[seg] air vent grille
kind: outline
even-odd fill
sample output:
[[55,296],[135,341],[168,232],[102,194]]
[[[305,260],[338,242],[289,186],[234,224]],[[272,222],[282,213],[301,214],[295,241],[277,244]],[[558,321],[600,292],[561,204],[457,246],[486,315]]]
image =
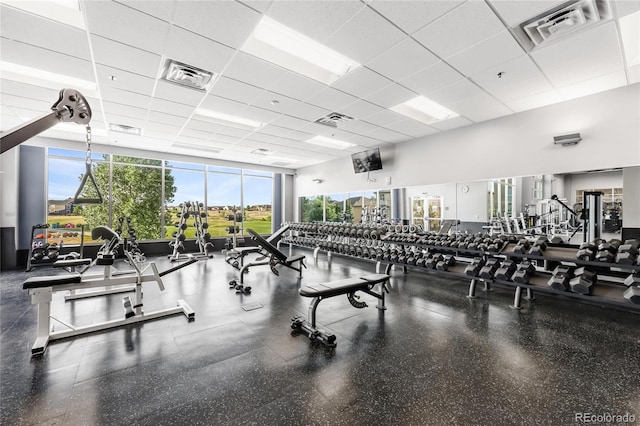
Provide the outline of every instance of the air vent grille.
[[135,127],[119,124],[114,123],[110,123],[109,126],[109,130],[112,131],[126,134],[140,136],[142,133],[142,129]]
[[577,1],[570,1],[536,16],[524,22],[512,29],[527,50],[543,45],[569,34],[587,28],[594,24],[611,18],[611,9],[608,0],[579,0]]
[[274,153],[274,151],[262,148],[259,148],[252,151],[250,152],[253,154],[266,156],[270,155]]
[[206,91],[213,81],[214,73],[189,65],[170,59],[167,60],[163,69],[162,78],[167,81],[201,91]]
[[314,121],[315,122],[329,127],[336,128],[338,127],[338,123],[341,123],[353,120],[353,118],[337,112],[333,112],[329,114]]

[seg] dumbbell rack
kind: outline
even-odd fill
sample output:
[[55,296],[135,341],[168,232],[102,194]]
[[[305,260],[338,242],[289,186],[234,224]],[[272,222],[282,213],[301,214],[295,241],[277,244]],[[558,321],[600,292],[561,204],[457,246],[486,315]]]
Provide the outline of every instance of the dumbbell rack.
[[[479,250],[445,246],[432,242],[452,237],[432,235],[435,239],[427,239],[425,234],[397,234],[389,232],[374,245],[363,247],[375,247],[375,259],[371,254],[371,248],[358,250],[353,244],[361,241],[350,241],[348,249],[336,242],[330,232],[325,233],[323,224],[294,224],[289,226],[298,233],[285,237],[283,242],[297,246],[313,248],[315,258],[320,250],[326,251],[329,260],[333,254],[377,262],[376,272],[380,272],[382,265],[386,263],[386,272],[394,265],[402,266],[405,271],[407,267],[420,270],[430,270],[407,262],[411,255],[404,256],[403,260],[384,258],[379,249],[393,250],[398,248],[411,250],[412,254],[430,258],[437,255],[448,255],[455,259],[457,263],[437,272],[445,272],[454,276],[471,280],[468,296],[474,299],[477,282],[483,282],[486,290],[490,290],[492,284],[515,289],[513,308],[521,309],[522,290],[526,290],[526,298],[532,300],[534,292],[559,295],[617,309],[640,311],[640,279],[638,275],[640,267],[637,263],[628,265],[613,263],[576,259],[577,247],[564,244],[550,244],[542,254],[518,253],[514,251],[520,236],[499,236],[502,243],[489,249],[483,248]],[[525,284],[506,279],[485,278],[478,276],[472,277],[465,273],[465,268],[476,256],[487,260],[493,258],[498,259],[502,262],[508,260],[532,262],[535,270]],[[593,288],[591,294],[583,294],[555,289],[549,286],[549,276],[557,264],[593,268],[603,276]],[[634,292],[632,304],[622,296],[626,289]]]
[[[31,239],[25,272],[29,272],[37,267],[46,266],[51,266],[56,260],[63,260],[71,258],[82,258],[84,250],[84,224],[78,227],[66,228],[50,228],[49,224],[38,224],[32,226]],[[80,233],[80,242],[79,253],[73,252],[62,254],[60,252],[63,247],[63,241],[59,235],[67,232]],[[58,243],[48,243],[53,239],[58,239]],[[42,238],[37,238],[37,232],[42,233]],[[42,252],[42,256],[38,255]],[[47,231],[52,230],[52,232]]]
[[[227,247],[225,247],[225,251],[227,258],[236,258],[238,253],[236,249],[239,243],[237,235],[240,234],[242,235],[244,231],[243,222],[244,224],[243,215],[241,211],[240,213],[235,205],[232,209],[232,214],[227,216],[227,221],[232,222],[232,225],[226,227],[227,234],[231,234],[231,244],[227,244]],[[240,226],[237,226],[239,222]]]
[[[138,243],[135,228],[131,224],[131,217],[120,217],[118,220],[119,227],[114,231],[122,238],[122,246],[123,252],[127,252],[130,253],[132,258],[136,260],[136,262],[141,263],[145,262],[146,258],[144,254],[141,250]],[[123,238],[122,237],[125,222],[127,229],[127,236]],[[129,257],[124,254],[127,262]]]
[[[188,260],[194,257],[207,258],[212,258],[213,244],[208,230],[207,213],[202,202],[187,202],[181,204],[181,213],[178,214],[179,222],[175,226],[179,229],[173,233],[174,240],[169,243],[173,248],[172,254],[168,256],[171,261]],[[188,228],[187,219],[193,216],[196,237],[195,242],[199,252],[186,254],[184,244],[186,240],[185,232]]]

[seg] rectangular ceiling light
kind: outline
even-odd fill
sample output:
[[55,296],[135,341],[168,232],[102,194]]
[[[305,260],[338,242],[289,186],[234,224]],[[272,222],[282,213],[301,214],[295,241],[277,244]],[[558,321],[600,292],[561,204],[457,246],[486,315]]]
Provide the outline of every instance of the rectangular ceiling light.
[[358,67],[359,63],[320,43],[268,17],[264,16],[241,48],[244,51],[265,60],[324,83],[328,85]]
[[61,0],[39,1],[11,0],[2,0],[2,4],[51,20],[85,30],[85,25],[78,0]]
[[419,96],[403,103],[390,108],[391,110],[399,113],[426,124],[431,124],[459,116],[458,114],[431,100],[423,96]]
[[627,64],[627,67],[632,67],[640,64],[640,37],[639,33],[640,25],[640,10],[619,19],[620,29],[625,56]]
[[258,121],[235,116],[229,114],[223,113],[201,108],[197,108],[194,114],[206,117],[211,118],[223,125],[239,125],[243,127],[254,128],[258,128],[263,127],[264,123]]
[[345,149],[356,145],[354,144],[340,140],[335,139],[322,136],[316,136],[306,141],[308,143],[321,146],[341,149]]
[[142,133],[142,129],[135,127],[119,124],[113,123],[109,123],[109,130],[112,131],[126,134],[140,136]]
[[76,89],[86,96],[97,96],[97,86],[95,82],[85,80],[34,68],[0,60],[0,74],[1,78],[28,84],[47,87],[55,89],[70,88]]

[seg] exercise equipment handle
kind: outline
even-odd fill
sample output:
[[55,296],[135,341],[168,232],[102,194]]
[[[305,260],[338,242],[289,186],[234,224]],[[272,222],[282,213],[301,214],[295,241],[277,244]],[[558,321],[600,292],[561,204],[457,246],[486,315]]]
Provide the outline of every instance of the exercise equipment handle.
[[552,195],[551,199],[558,202],[559,203],[563,206],[575,216],[578,216],[578,214],[571,208],[566,204],[563,202],[554,194],[555,195]]
[[173,272],[182,268],[197,262],[198,261],[195,257],[191,256],[190,255],[190,259],[186,262],[166,270],[159,273],[159,276],[162,277]]

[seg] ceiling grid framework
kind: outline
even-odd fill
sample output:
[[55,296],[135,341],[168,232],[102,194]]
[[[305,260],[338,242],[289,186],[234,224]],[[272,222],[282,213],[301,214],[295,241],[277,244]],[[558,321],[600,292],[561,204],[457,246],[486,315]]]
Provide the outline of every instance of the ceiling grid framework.
[[[630,63],[637,54],[625,52],[620,19],[640,12],[640,1],[610,0],[611,18],[529,50],[520,44],[512,28],[537,15],[566,3],[562,1],[469,0],[325,1],[131,1],[82,0],[68,12],[82,14],[86,30],[37,14],[12,1],[0,3],[0,59],[5,62],[30,67],[97,83],[96,91],[83,91],[93,108],[94,150],[99,150],[99,143],[265,165],[275,163],[293,169],[345,156],[362,150],[389,145],[638,82],[638,63]],[[360,66],[328,85],[242,51],[242,46],[265,15],[359,62]],[[0,82],[1,131],[46,113],[64,84],[39,78],[23,79],[3,69]],[[205,92],[161,81],[161,69],[168,58],[215,73],[213,84]],[[427,125],[390,110],[393,106],[422,95],[457,113],[457,117]],[[261,122],[262,127],[250,128],[220,122],[199,114],[198,107]],[[314,136],[334,137],[354,145],[343,149],[305,143]],[[335,111],[353,118],[332,128],[314,121]],[[44,136],[83,141],[82,132],[68,132],[53,127]],[[142,128],[142,137],[109,131],[109,123]],[[624,32],[640,36],[638,27]],[[259,149],[269,150],[269,155],[253,153]]]

